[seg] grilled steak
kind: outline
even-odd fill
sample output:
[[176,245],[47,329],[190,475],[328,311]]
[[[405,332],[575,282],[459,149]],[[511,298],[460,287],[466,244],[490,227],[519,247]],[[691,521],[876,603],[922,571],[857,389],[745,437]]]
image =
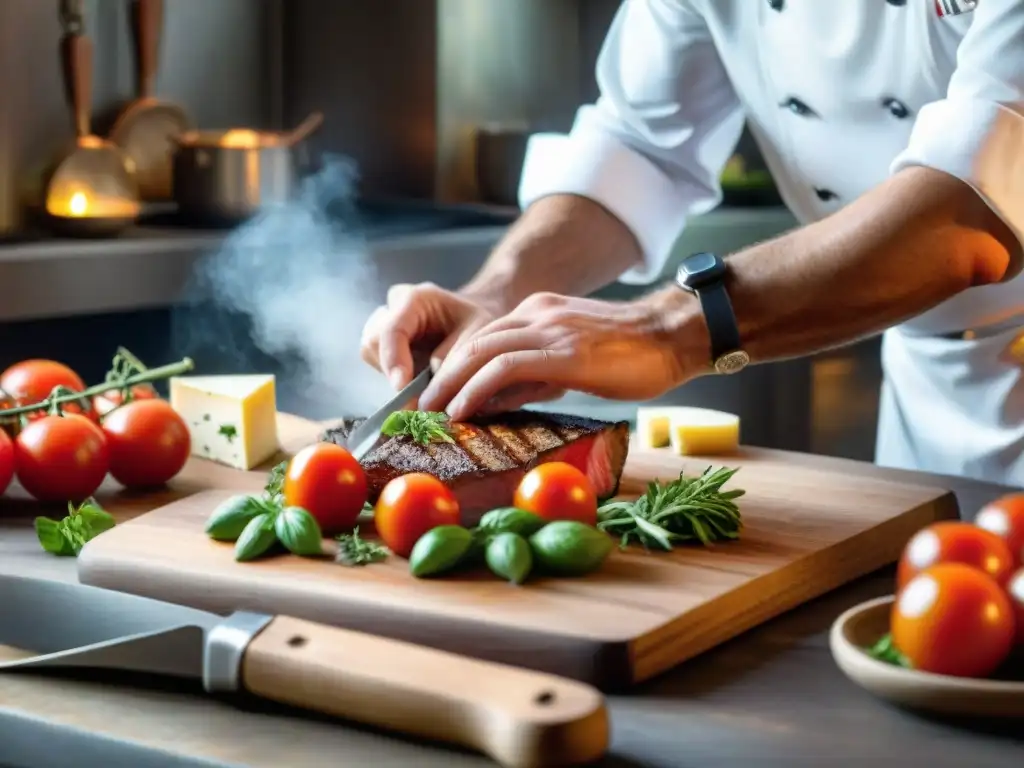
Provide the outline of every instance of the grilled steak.
[[[543,462],[562,461],[572,464],[587,474],[600,499],[616,493],[628,450],[629,422],[612,423],[575,416],[522,410],[451,424],[454,443],[436,442],[424,445],[404,436],[390,438],[361,460],[369,481],[371,504],[390,479],[412,472],[424,472],[436,476],[452,489],[459,500],[464,524],[473,526],[483,513],[496,507],[511,505],[516,487],[527,471]],[[350,421],[326,432],[321,439],[344,445],[346,436],[356,423]]]

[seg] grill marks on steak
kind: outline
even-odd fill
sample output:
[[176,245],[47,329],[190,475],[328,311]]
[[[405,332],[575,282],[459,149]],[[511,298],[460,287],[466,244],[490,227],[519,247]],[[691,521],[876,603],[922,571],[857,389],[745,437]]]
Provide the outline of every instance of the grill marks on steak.
[[[363,459],[362,464],[368,476],[371,503],[392,478],[412,472],[426,472],[437,477],[450,487],[459,499],[465,524],[475,523],[480,514],[495,507],[510,505],[516,486],[530,468],[547,461],[567,461],[587,474],[600,497],[614,495],[628,452],[628,422],[612,423],[575,416],[522,410],[451,424],[453,443],[437,442],[424,445],[402,436],[389,439]],[[348,433],[358,422],[348,422],[325,433],[324,440],[343,444]]]

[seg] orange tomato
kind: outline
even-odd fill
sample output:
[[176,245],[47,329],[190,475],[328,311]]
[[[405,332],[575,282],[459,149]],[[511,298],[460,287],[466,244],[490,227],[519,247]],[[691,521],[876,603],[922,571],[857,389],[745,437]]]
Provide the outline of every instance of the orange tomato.
[[315,443],[299,451],[289,463],[285,477],[283,491],[286,505],[304,508],[315,518],[325,534],[337,533],[352,527],[367,501],[368,491],[367,478],[361,465],[344,447],[331,443]]
[[0,376],[0,388],[20,405],[30,405],[41,401],[48,397],[56,386],[63,386],[73,391],[81,391],[85,389],[85,385],[81,378],[71,368],[57,361],[37,359],[23,361],[7,368]]
[[549,520],[573,520],[590,525],[597,525],[597,500],[594,488],[588,477],[576,467],[564,462],[547,462],[536,466],[523,477],[514,495],[514,506]]
[[945,521],[932,524],[918,531],[908,542],[901,556],[897,573],[897,592],[918,573],[934,565],[942,563],[960,563],[977,569],[1004,585],[1013,571],[1013,558],[1005,541],[993,533],[964,522]]
[[1005,495],[984,506],[975,518],[974,524],[1001,537],[1005,540],[1018,567],[1024,565],[1024,493]]
[[374,516],[376,529],[381,538],[394,554],[407,559],[416,543],[427,532],[438,526],[460,524],[460,510],[458,501],[452,491],[436,477],[425,473],[412,473],[393,478],[382,490],[375,507]]
[[960,563],[942,563],[922,571],[912,578],[897,596],[891,612],[891,630],[893,643],[916,670],[961,677],[987,677],[1007,659],[1014,643],[1015,623],[1013,608],[1006,593],[995,580],[976,568]]
[[1011,602],[1014,608],[1016,625],[1016,640],[1017,644],[1024,648],[1024,568],[1020,568],[1015,574],[1008,583],[1008,594]]

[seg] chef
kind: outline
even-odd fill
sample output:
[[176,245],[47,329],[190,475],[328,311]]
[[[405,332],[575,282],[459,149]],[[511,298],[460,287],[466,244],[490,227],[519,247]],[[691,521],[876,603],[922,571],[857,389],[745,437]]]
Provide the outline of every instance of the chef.
[[[886,465],[1024,485],[1024,279],[1020,275],[1024,229],[1024,1],[999,0],[626,0],[617,13],[596,65],[601,98],[580,109],[570,134],[555,148],[535,140],[525,162],[520,191],[523,214],[470,283],[453,293],[431,285],[395,286],[363,331],[363,356],[401,387],[413,375],[409,344],[439,340],[437,373],[419,403],[423,409],[446,410],[453,418],[553,398],[570,389],[621,400],[651,399],[698,376],[728,374],[754,363],[812,354],[883,332],[884,377],[876,461]],[[733,254],[694,254],[684,258],[676,275],[663,267],[687,219],[711,210],[720,202],[719,177],[746,120],[800,228]],[[615,280],[656,286],[639,300],[619,303],[580,298]]]

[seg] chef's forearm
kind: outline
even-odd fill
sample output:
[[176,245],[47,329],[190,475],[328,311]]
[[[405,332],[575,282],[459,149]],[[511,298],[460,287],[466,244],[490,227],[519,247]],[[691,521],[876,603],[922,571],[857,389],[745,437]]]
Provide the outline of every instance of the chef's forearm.
[[[828,218],[731,256],[728,286],[744,348],[755,362],[799,356],[854,342],[928,310],[969,287],[997,282],[1019,258],[1019,243],[1008,228],[966,184],[952,177],[928,168],[907,169]],[[706,329],[695,328],[700,321],[680,302],[680,319],[691,331],[683,331],[681,339],[706,339]]]
[[539,292],[551,292],[567,295],[586,295],[607,285],[641,260],[640,248],[634,236],[622,222],[597,203],[576,195],[553,195],[539,200],[527,209],[492,253],[480,271],[460,292],[488,305],[499,312],[509,311],[530,295]]

